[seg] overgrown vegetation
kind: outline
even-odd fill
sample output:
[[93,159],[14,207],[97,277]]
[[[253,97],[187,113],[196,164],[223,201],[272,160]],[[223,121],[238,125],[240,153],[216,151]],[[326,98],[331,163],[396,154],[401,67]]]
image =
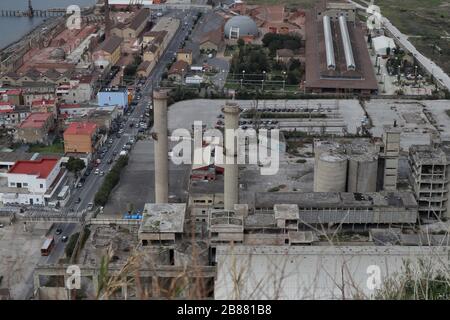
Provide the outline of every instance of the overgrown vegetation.
[[76,177],[77,175],[78,177],[78,173],[85,168],[85,162],[79,158],[69,157],[69,159],[66,166],[67,170],[74,173]]
[[442,67],[446,73],[450,73],[450,42],[448,38],[448,30],[450,30],[450,17],[449,2],[446,0],[405,0],[401,1],[391,0],[377,0],[376,5],[380,6],[382,15],[387,17],[401,32],[409,36],[409,40],[414,44],[419,51]]
[[47,145],[39,143],[37,144],[33,144],[29,146],[29,152],[44,153],[49,153],[60,154],[64,153],[64,146],[63,141],[57,138],[54,141],[51,145]]
[[124,80],[133,78],[136,74],[137,70],[139,66],[142,62],[142,57],[139,55],[135,55],[134,58],[133,62],[127,65],[124,70]]
[[271,54],[275,55],[277,49],[289,49],[294,51],[300,49],[302,37],[298,34],[284,34],[270,33],[266,33],[262,40],[263,45],[269,49]]
[[94,200],[95,205],[104,206],[107,202],[110,194],[113,189],[118,183],[120,179],[120,175],[122,170],[128,163],[128,156],[120,156],[111,170],[106,176],[104,180],[102,185],[96,194]]
[[417,266],[412,266],[410,262],[405,262],[401,273],[386,280],[376,294],[375,299],[399,300],[446,300],[450,299],[450,276],[448,270],[436,270],[436,266],[435,261],[431,261],[419,260]]
[[77,233],[72,234],[69,239],[65,248],[65,253],[67,258],[70,258],[72,255],[75,248],[75,246],[79,237],[79,232],[75,232]]

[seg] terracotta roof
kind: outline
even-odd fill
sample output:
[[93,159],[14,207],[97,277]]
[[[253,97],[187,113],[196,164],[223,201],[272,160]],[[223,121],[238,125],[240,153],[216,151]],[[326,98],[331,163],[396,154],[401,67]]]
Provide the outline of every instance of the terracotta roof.
[[8,90],[4,91],[6,92],[2,92],[2,94],[11,95],[19,95],[23,92],[22,91],[21,89],[10,89]]
[[221,44],[222,40],[222,32],[221,28],[219,28],[206,33],[202,38],[200,44],[202,44],[209,41],[210,42],[215,44],[218,46]]
[[187,48],[183,48],[181,49],[180,49],[176,52],[179,53],[190,53],[188,54],[192,53],[192,50]]
[[36,113],[32,113],[20,124],[19,128],[39,128],[43,127],[45,123],[54,114],[50,113],[43,113],[40,112]]
[[115,35],[113,35],[111,36],[103,42],[101,44],[99,48],[99,49],[107,52],[111,54],[120,46],[123,40],[122,38]]
[[75,108],[79,108],[82,106],[79,104],[61,104],[59,107],[59,109],[66,109]]
[[147,68],[150,66],[151,62],[149,61],[143,61],[138,67],[137,71],[147,71]]
[[91,135],[96,131],[97,127],[98,126],[94,123],[90,122],[74,122],[69,125],[69,127],[65,130],[64,135],[68,134],[75,135]]
[[55,104],[55,100],[52,100],[43,99],[39,100],[36,100],[32,101],[32,105],[33,107],[47,105],[53,105]]
[[54,158],[45,158],[38,160],[20,160],[15,163],[7,173],[14,174],[24,174],[37,176],[44,179],[48,177],[48,176],[55,167],[59,160]]
[[169,76],[171,74],[181,74],[183,69],[184,69],[184,73],[188,71],[189,64],[186,62],[182,60],[179,60],[172,64],[172,65],[169,71],[168,72]]

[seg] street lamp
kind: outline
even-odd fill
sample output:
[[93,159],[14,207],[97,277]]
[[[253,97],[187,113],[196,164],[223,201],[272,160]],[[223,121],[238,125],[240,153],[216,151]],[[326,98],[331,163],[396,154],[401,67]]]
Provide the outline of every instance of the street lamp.
[[383,73],[383,93],[387,92],[386,91],[386,75],[387,74]]
[[262,88],[262,92],[264,89],[264,79],[261,80],[262,86],[261,84]]
[[286,72],[285,71],[281,72],[283,73],[283,92],[285,89],[285,82],[286,78],[285,80],[286,74]]
[[415,85],[417,85],[417,71],[418,67],[416,64],[414,70],[415,68]]

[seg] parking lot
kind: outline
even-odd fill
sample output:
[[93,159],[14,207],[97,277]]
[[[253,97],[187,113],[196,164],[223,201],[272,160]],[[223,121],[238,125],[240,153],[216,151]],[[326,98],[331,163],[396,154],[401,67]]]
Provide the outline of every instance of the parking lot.
[[[149,202],[154,202],[155,197],[154,184],[154,144],[153,140],[140,140],[135,145],[129,156],[129,161],[123,172],[119,183],[114,189],[104,210],[103,216],[117,218],[123,216],[127,210],[130,203],[136,210],[142,210],[145,204]],[[189,166],[177,166],[169,161],[169,202],[183,202],[187,200],[187,190],[189,178]]]

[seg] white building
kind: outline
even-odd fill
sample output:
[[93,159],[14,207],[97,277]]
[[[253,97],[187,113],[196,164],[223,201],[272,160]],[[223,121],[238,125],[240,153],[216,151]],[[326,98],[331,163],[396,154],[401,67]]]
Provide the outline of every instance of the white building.
[[0,188],[0,199],[5,204],[27,204],[31,205],[36,204],[45,205],[52,196],[64,177],[65,172],[61,172],[61,159],[51,158],[45,158],[38,160],[21,160],[16,162],[5,175],[5,180]]
[[373,51],[374,49],[375,53],[381,56],[386,56],[387,54],[387,48],[390,48],[391,52],[393,51],[391,50],[397,48],[393,39],[385,36],[379,36],[372,39],[373,47]]
[[79,79],[73,79],[68,83],[62,84],[56,88],[56,95],[62,103],[73,104],[82,103],[91,100],[93,91],[91,83],[92,79],[91,77],[83,77]]
[[187,85],[188,84],[201,84],[203,81],[203,77],[197,75],[193,75],[195,76],[186,77],[185,81]]

